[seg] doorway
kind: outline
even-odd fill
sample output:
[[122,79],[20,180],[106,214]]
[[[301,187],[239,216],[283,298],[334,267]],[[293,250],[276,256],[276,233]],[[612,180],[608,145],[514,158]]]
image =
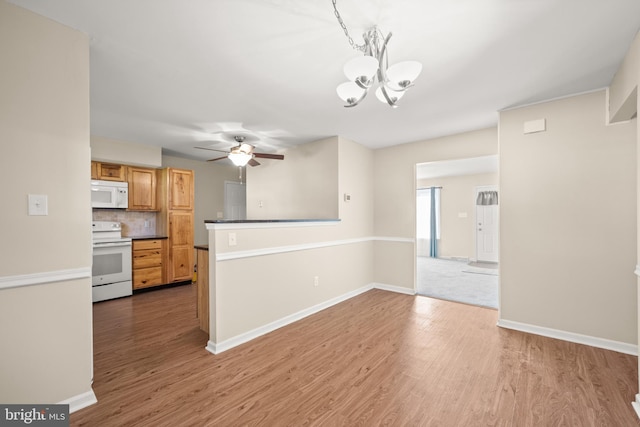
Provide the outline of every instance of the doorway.
[[232,181],[225,181],[224,194],[224,218],[230,220],[242,220],[246,219],[246,187],[243,183]]
[[[497,156],[487,156],[481,158],[463,159],[422,164],[416,166],[416,288],[419,295],[498,309],[498,242],[499,220],[497,200],[498,192]],[[425,199],[424,188],[439,188],[438,225],[436,237],[437,251],[431,251],[430,241],[431,233],[425,233],[430,217],[426,214]]]

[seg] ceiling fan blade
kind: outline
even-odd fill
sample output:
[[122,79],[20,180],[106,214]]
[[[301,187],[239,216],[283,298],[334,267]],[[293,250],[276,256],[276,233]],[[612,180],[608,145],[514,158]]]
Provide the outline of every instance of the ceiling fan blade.
[[206,150],[213,151],[228,153],[228,150],[221,150],[215,149],[204,147],[196,147],[198,146],[194,147],[194,148]]
[[255,157],[261,158],[272,159],[282,160],[284,159],[284,155],[278,154],[258,153],[253,153]]
[[254,159],[253,158],[249,160],[248,164],[253,167],[261,165],[260,164],[260,163]]
[[219,160],[229,158],[226,156],[222,157],[206,160],[208,161],[206,162],[210,162]]

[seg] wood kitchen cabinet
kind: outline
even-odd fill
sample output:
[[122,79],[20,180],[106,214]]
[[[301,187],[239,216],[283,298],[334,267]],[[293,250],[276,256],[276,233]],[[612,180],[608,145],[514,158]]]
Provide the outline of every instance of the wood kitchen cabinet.
[[153,169],[127,166],[127,173],[129,204],[128,210],[137,211],[158,211],[157,200],[157,170]]
[[194,172],[191,170],[183,170],[172,168],[168,168],[168,187],[169,191],[168,198],[168,210],[184,210],[193,211],[194,207]]
[[[118,164],[105,163],[99,162],[92,162],[92,179],[104,180],[113,181],[118,181],[122,182],[126,181],[126,166]],[[94,173],[94,164],[95,166],[95,176]]]
[[165,270],[167,283],[189,281],[193,279],[194,256],[193,252],[194,238],[194,212],[193,208],[194,186],[194,172],[190,170],[171,168],[160,169],[158,180],[158,204],[161,209],[157,219],[158,231],[167,235],[167,265]]
[[166,256],[165,249],[165,240],[159,239],[154,239],[150,240],[133,240],[132,255],[133,290],[162,285],[165,283],[164,265]]
[[91,179],[93,180],[97,180],[98,178],[98,162],[92,161],[91,164]]

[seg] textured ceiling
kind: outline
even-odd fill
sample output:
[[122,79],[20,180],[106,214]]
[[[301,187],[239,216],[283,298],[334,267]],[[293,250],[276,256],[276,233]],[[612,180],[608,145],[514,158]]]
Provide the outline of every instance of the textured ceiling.
[[356,56],[336,20],[330,0],[108,0],[13,0],[12,2],[87,33],[91,41],[91,131],[95,135],[165,147],[167,153],[201,159],[212,158],[210,153],[192,147],[207,145],[227,150],[229,134],[240,133],[254,136],[258,151],[272,151],[338,134],[373,149],[496,125],[501,109],[608,86],[640,25],[640,0],[340,0],[339,9],[356,43],[362,43],[361,33],[375,24],[385,33],[393,32],[388,48],[390,63],[416,59],[424,65],[422,75],[394,110],[379,102],[372,93],[356,108],[344,108],[334,89],[346,79],[341,69],[347,60]]

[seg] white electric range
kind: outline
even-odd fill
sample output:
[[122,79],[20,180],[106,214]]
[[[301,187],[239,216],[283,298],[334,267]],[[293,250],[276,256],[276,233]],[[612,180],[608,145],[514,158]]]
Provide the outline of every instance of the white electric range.
[[92,279],[92,296],[93,302],[108,300],[132,295],[132,238],[122,237],[121,223],[108,221],[93,221],[92,226],[93,250]]

